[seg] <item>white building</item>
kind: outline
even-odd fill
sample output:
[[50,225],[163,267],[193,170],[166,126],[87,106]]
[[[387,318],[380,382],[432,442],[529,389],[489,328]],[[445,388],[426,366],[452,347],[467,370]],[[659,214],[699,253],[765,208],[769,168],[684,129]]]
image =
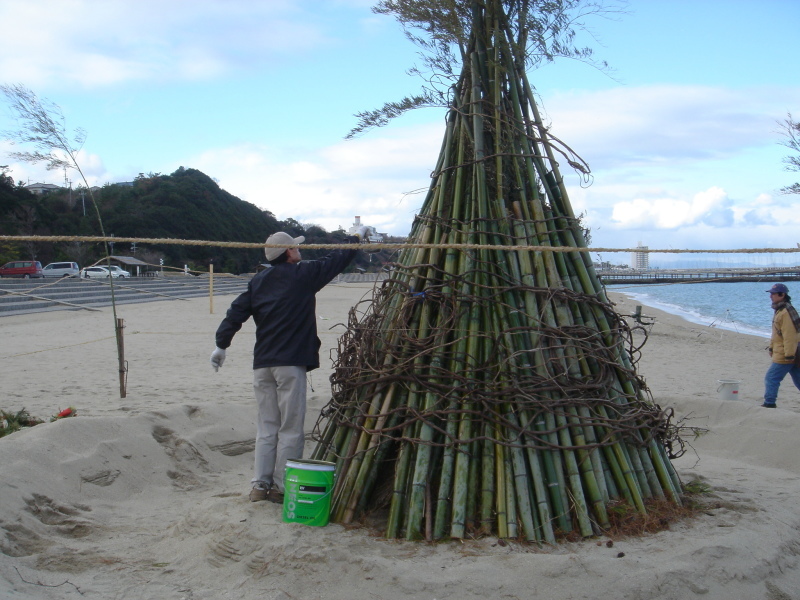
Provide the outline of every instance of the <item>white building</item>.
[[39,195],[43,195],[63,188],[53,184],[41,183],[35,183],[25,186],[25,188],[32,193]]
[[649,270],[649,253],[645,251],[648,250],[648,246],[643,246],[641,241],[639,241],[635,252],[631,253],[631,268],[639,270]]
[[[370,243],[382,243],[384,240],[383,234],[377,232],[376,228],[369,226],[365,226],[367,229],[367,237],[366,241]],[[353,235],[362,225],[360,216],[355,216],[355,220],[353,226],[348,229],[348,234]]]

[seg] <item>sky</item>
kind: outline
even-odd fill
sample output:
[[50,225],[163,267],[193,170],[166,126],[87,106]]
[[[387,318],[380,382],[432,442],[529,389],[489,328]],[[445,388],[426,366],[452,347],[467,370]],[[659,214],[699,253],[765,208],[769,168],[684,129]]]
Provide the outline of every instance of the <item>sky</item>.
[[[21,84],[60,107],[69,131],[82,127],[88,135],[78,159],[90,185],[129,181],[141,173],[171,174],[180,166],[202,170],[227,191],[282,218],[332,229],[351,227],[355,218],[390,235],[406,236],[428,188],[444,132],[444,109],[421,109],[349,141],[343,138],[358,123],[355,114],[418,92],[422,82],[407,71],[420,63],[418,51],[393,18],[372,13],[373,0],[0,0],[0,84]],[[624,15],[586,20],[589,30],[579,41],[594,48],[595,57],[610,63],[610,73],[580,62],[559,59],[528,74],[552,131],[592,167],[591,185],[562,167],[574,212],[583,214],[593,248],[709,249],[796,248],[800,238],[800,195],[780,195],[780,188],[797,182],[800,174],[786,171],[783,159],[790,154],[779,124],[790,113],[800,121],[800,3],[796,0],[631,0]],[[7,142],[0,139],[0,160],[15,181],[78,185],[78,175],[14,161]],[[0,132],[18,128],[4,97],[0,95]],[[601,259],[628,263],[628,257],[605,253]]]

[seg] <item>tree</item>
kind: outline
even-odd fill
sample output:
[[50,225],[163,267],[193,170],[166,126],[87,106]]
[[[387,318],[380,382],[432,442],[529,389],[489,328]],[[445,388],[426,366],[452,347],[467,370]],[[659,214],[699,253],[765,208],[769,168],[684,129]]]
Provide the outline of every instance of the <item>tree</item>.
[[[59,106],[47,100],[40,100],[34,92],[19,84],[12,85],[0,85],[0,91],[5,95],[11,109],[20,123],[19,129],[2,133],[13,144],[23,144],[33,149],[9,153],[13,157],[25,162],[34,163],[44,162],[47,170],[60,169],[77,171],[89,193],[90,199],[95,209],[102,237],[106,237],[100,213],[87,180],[77,160],[77,155],[86,139],[86,132],[78,127],[71,136],[67,131],[64,116]],[[120,397],[126,397],[126,380],[124,363],[121,351],[122,328],[117,318],[113,280],[110,281],[112,313],[118,345],[118,353],[120,365]],[[104,242],[107,265],[111,266],[108,244]]]
[[[793,120],[791,113],[787,113],[787,117],[784,122],[779,122],[786,140],[780,143],[798,154],[785,157],[783,161],[786,165],[784,170],[795,172],[800,172],[800,123]],[[784,187],[779,190],[784,194],[800,194],[800,182],[796,182],[788,186]]]
[[0,90],[5,96],[11,109],[20,124],[19,130],[3,131],[3,136],[13,144],[31,147],[33,149],[9,153],[13,157],[27,163],[44,163],[48,170],[60,169],[77,171],[89,193],[90,199],[95,208],[101,235],[105,237],[102,220],[89,185],[77,159],[78,154],[86,139],[86,132],[78,127],[72,134],[68,133],[63,113],[58,105],[46,99],[41,99],[32,91],[20,84],[0,85]]

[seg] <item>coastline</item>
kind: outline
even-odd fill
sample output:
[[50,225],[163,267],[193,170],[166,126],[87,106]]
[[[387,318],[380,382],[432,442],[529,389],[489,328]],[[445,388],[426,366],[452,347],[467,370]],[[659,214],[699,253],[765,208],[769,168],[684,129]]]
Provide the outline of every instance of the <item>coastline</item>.
[[[758,322],[753,322],[751,317],[747,323],[734,318],[730,309],[725,310],[722,315],[717,314],[712,316],[697,308],[691,308],[665,300],[654,297],[652,292],[653,286],[622,286],[623,291],[618,291],[614,287],[608,288],[608,293],[616,293],[624,295],[639,303],[679,317],[696,325],[712,327],[769,339],[770,335],[770,324],[768,310],[762,321],[759,317]],[[705,284],[694,284],[695,289]],[[749,307],[744,309],[746,311],[753,308]],[[706,284],[711,286],[720,284]],[[724,284],[728,286],[737,284]],[[742,310],[740,305],[737,309]]]
[[[768,365],[763,338],[698,325],[645,305],[642,314],[656,317],[637,367],[660,407],[673,409],[682,425],[704,431],[675,464],[684,483],[697,480],[710,487],[710,507],[690,522],[680,522],[660,533],[616,540],[601,538],[540,547],[489,538],[434,544],[382,540],[367,528],[332,524],[322,528],[283,523],[278,505],[249,502],[255,409],[252,397],[252,323],[246,323],[234,341],[223,368],[216,374],[208,364],[215,331],[232,297],[215,298],[214,315],[206,298],[120,306],[117,315],[125,321],[125,351],[129,366],[127,398],[120,399],[112,312],[69,311],[4,317],[0,370],[5,389],[3,410],[25,409],[43,419],[73,405],[79,416],[41,425],[0,438],[0,469],[3,491],[0,515],[0,596],[59,600],[70,597],[132,599],[363,600],[608,597],[662,600],[753,598],[785,600],[800,590],[800,516],[794,506],[800,491],[800,470],[795,451],[800,418],[800,393],[785,382],[775,411],[759,407],[763,374]],[[311,373],[306,430],[310,431],[329,396],[330,357],[352,307],[371,293],[371,284],[329,285],[318,294],[317,308],[322,368]],[[740,379],[740,400],[721,400],[716,388],[718,379]],[[620,314],[631,314],[639,302],[612,291],[611,298]]]

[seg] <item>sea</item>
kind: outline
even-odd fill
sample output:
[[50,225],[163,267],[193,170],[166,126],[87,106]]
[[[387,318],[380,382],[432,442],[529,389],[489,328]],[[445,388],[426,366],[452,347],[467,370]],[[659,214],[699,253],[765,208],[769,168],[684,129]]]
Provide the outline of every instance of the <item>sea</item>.
[[[742,282],[735,283],[725,282],[710,282],[706,283],[678,283],[643,285],[634,285],[630,284],[606,286],[608,291],[622,293],[646,306],[650,306],[671,314],[679,316],[695,324],[769,338],[773,313],[769,295],[766,291],[771,287],[772,283]],[[797,290],[789,282],[788,286],[790,295],[795,291],[795,298],[800,299],[800,283],[796,284]],[[646,307],[642,312],[646,316]]]

